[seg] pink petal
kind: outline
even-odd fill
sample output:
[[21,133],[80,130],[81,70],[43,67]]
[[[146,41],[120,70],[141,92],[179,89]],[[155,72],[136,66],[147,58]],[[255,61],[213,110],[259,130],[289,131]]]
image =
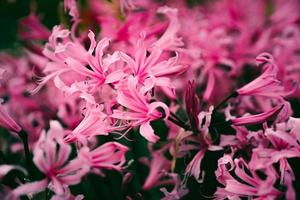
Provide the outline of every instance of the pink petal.
[[159,141],[160,137],[154,134],[154,130],[153,129],[150,125],[150,122],[147,122],[143,123],[140,127],[140,134],[149,141],[155,143],[158,139]]

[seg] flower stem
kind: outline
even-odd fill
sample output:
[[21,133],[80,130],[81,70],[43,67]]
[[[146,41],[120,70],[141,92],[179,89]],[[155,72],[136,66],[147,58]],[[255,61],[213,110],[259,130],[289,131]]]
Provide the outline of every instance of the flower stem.
[[169,115],[168,120],[180,127],[186,130],[191,130],[191,128],[187,125],[182,122],[175,120],[177,119],[172,118],[172,116],[170,116]]
[[238,96],[238,93],[235,91],[233,92],[223,100],[220,102],[222,103],[220,103],[216,106],[214,110],[217,110],[221,108],[229,99],[234,98]]
[[22,130],[20,130],[22,131],[18,132],[18,134],[21,139],[23,143],[24,150],[26,163],[26,167],[28,171],[30,181],[31,179],[32,181],[32,162],[30,153],[28,143],[28,136],[26,131]]
[[175,114],[174,113],[170,111],[171,116],[173,117],[179,122],[183,124],[185,124],[185,122]]

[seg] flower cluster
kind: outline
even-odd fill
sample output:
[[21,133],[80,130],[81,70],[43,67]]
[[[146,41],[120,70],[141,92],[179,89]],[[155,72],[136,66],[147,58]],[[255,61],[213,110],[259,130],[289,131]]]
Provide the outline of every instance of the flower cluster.
[[[110,178],[110,171],[115,171],[121,178],[116,180],[122,187],[122,199],[147,198],[155,193],[155,199],[174,200],[184,198],[249,199],[296,199],[299,175],[295,170],[300,157],[300,129],[299,106],[300,90],[297,85],[300,78],[300,2],[296,0],[280,1],[222,0],[188,5],[190,1],[88,0],[84,3],[74,0],[63,0],[62,23],[50,29],[43,25],[33,9],[30,15],[20,21],[19,38],[24,41],[20,56],[0,53],[0,93],[2,100],[0,107],[0,124],[2,128],[0,166],[1,198],[12,199],[41,197],[45,192],[45,199],[76,199],[92,198],[87,185],[92,185],[93,177],[99,180]],[[6,155],[20,155],[19,163],[7,161]]]

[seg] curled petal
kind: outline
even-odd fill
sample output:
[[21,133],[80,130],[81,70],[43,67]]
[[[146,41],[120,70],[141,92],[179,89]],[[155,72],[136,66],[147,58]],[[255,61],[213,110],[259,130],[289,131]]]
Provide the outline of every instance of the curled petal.
[[150,124],[150,122],[147,122],[143,123],[140,127],[140,134],[149,141],[153,143],[154,143],[160,139],[160,137],[154,134],[154,131]]
[[169,109],[167,105],[161,102],[154,102],[150,104],[149,105],[149,113],[152,113],[159,108],[162,108],[164,112],[165,116],[164,119],[167,119],[169,117],[170,113]]

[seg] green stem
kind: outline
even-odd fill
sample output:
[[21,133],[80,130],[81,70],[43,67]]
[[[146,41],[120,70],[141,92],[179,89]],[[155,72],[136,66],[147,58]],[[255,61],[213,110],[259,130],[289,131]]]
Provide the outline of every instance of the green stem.
[[214,110],[218,110],[219,109],[225,104],[226,104],[226,103],[229,99],[234,98],[238,96],[238,93],[235,91],[233,92],[223,100],[220,102],[222,103],[220,103],[216,106]]
[[187,125],[183,123],[178,121],[170,116],[169,115],[168,120],[180,127],[186,130],[191,130],[191,128]]
[[28,136],[26,131],[22,130],[20,130],[22,131],[18,132],[18,134],[21,139],[23,143],[24,153],[25,153],[26,167],[28,171],[30,181],[31,179],[32,181],[32,163],[33,165],[32,161],[29,148],[28,143]]
[[179,122],[183,124],[185,124],[185,122],[175,114],[172,112],[170,112],[170,115],[173,117]]

